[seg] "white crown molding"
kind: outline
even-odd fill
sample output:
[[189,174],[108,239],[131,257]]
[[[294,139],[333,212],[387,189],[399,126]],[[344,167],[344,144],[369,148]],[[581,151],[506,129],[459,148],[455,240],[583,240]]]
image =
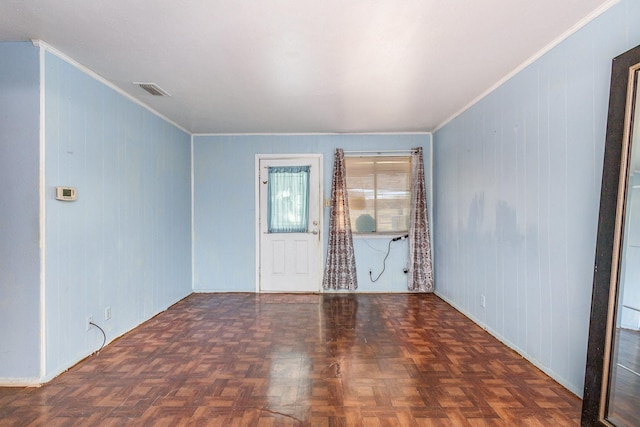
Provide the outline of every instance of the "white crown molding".
[[424,131],[419,132],[356,132],[352,133],[346,132],[345,133],[335,132],[299,133],[294,132],[288,133],[289,132],[281,133],[195,133],[192,135],[196,137],[217,136],[338,136],[367,135],[373,136],[378,135],[384,136],[387,135],[427,135],[431,136],[433,132]]
[[550,43],[517,67],[481,94],[455,113],[434,128],[431,133],[435,133],[476,104],[516,75],[532,64],[585,26],[619,2],[621,0],[610,0],[593,11]]
[[114,90],[119,94],[147,110],[160,118],[176,127],[189,135],[193,134],[183,127],[142,102],[129,94],[114,84],[90,69],[76,61],[72,58],[54,47],[41,40],[34,39],[30,41],[36,46],[39,47],[61,59],[88,75],[94,79]]

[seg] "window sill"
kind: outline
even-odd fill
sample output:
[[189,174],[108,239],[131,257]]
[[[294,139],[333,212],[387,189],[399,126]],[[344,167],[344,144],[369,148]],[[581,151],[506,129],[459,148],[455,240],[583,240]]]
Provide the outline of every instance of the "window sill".
[[399,232],[387,233],[352,233],[352,237],[355,239],[389,239],[406,235],[409,231],[397,231]]

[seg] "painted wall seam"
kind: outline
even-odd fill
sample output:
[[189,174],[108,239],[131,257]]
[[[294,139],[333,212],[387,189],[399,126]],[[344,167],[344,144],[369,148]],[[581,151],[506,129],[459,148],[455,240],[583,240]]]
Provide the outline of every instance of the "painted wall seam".
[[433,183],[434,179],[433,162],[434,155],[433,150],[433,136],[430,132],[428,135],[429,143],[429,168],[428,172],[429,182],[429,189],[428,193],[429,199],[429,203],[428,210],[429,216],[428,220],[429,224],[430,242],[431,248],[430,252],[431,256],[432,278],[434,285],[434,290],[437,283],[436,277],[437,273],[435,267],[435,239],[434,232],[435,228],[434,219],[434,206],[435,202],[434,195],[434,187]]
[[191,287],[192,293],[195,288],[195,241],[195,186],[194,163],[194,136],[192,133],[190,136],[190,168],[191,190],[191,225],[190,229],[191,233]]
[[255,292],[260,293],[260,279],[261,275],[260,266],[260,257],[258,256],[260,252],[260,216],[259,212],[260,202],[260,192],[259,183],[262,178],[260,174],[260,166],[261,154],[256,153],[254,157],[254,213],[255,257]]
[[40,372],[39,377],[41,382],[45,378],[46,374],[46,264],[46,177],[45,173],[46,169],[46,159],[45,152],[46,148],[45,117],[46,112],[45,95],[45,50],[42,46],[38,46],[39,66],[39,108],[40,112],[39,119],[39,175],[38,179],[39,187],[39,213],[40,267]]

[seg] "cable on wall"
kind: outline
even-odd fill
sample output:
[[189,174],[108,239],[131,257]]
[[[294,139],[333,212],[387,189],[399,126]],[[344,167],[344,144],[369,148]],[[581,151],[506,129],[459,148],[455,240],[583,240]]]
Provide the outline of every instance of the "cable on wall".
[[99,326],[96,324],[92,322],[89,322],[90,325],[92,325],[96,327],[102,332],[103,336],[103,342],[101,346],[96,352],[99,352],[104,346],[106,342],[106,334],[104,330]]
[[383,260],[383,266],[382,270],[375,279],[373,278],[371,269],[369,272],[370,279],[373,283],[377,282],[384,272],[386,268],[386,261],[390,253],[391,243],[396,241],[403,240],[407,238],[408,238],[408,234],[405,234],[405,235],[393,238],[388,242],[388,246],[386,254]]

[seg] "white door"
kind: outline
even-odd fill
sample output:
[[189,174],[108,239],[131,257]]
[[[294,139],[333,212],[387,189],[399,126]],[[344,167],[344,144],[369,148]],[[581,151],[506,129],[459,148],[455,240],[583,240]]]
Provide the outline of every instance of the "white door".
[[[257,155],[258,198],[259,249],[258,282],[257,286],[259,292],[319,292],[321,284],[321,250],[322,246],[321,219],[321,155],[272,156]],[[308,200],[308,208],[303,207]],[[293,181],[287,181],[293,176]]]

